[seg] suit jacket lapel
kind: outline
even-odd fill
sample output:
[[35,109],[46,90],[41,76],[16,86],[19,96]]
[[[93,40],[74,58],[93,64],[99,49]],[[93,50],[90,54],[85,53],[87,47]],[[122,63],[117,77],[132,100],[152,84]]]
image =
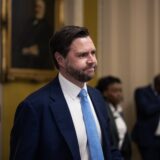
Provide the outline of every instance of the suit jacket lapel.
[[[103,115],[103,111],[105,112],[106,110],[105,106],[105,102],[103,103],[102,104],[103,97],[101,101],[99,98],[100,98],[99,95],[96,94],[95,91],[93,91],[89,86],[88,91],[91,99],[96,113],[99,123],[101,130],[102,136],[102,140],[103,152],[106,160],[107,159],[111,159],[109,152],[109,143],[108,139],[109,137],[108,133],[109,135],[108,131],[109,127],[108,129],[109,126],[107,126],[108,123],[106,119],[108,118],[103,116],[106,115],[107,116],[106,114]],[[104,105],[104,109],[102,108]]]
[[94,93],[91,89],[88,88],[88,91],[93,104],[97,117],[99,121],[99,123],[101,127],[101,129],[105,128],[106,126],[106,124],[103,117],[101,109],[102,105],[100,102],[99,96],[98,98],[96,93],[95,95],[95,91]]
[[80,160],[80,156],[78,142],[75,130],[71,116],[66,102],[60,86],[58,78],[56,78],[52,84],[51,87],[51,98],[52,100],[50,106],[54,117],[59,128],[61,133],[69,147],[71,152],[73,156],[73,159]]

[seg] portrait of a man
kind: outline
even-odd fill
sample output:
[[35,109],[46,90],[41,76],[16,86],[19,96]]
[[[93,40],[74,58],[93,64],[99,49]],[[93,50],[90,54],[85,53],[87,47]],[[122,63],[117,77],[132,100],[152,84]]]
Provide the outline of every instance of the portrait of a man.
[[51,58],[49,51],[49,40],[54,30],[54,1],[52,0],[13,0],[12,7],[12,12],[13,16],[12,21],[12,42],[11,67],[15,68],[28,69],[53,69],[53,66]]

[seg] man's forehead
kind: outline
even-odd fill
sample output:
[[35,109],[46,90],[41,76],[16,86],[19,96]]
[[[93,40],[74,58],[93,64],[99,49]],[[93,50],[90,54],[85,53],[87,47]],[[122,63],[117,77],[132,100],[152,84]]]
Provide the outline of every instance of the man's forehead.
[[95,51],[95,47],[93,42],[91,38],[89,37],[81,37],[79,38],[75,38],[77,39],[73,40],[70,46],[70,48],[74,48],[79,47],[88,48],[92,47]]

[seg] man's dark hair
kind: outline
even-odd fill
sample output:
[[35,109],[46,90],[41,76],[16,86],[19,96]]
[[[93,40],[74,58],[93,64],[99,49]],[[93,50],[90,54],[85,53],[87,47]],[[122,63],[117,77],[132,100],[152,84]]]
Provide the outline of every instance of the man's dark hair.
[[66,26],[64,27],[60,30],[58,31],[51,37],[50,42],[50,51],[53,57],[53,60],[55,65],[58,70],[59,68],[59,66],[55,58],[55,53],[58,52],[64,57],[66,57],[70,49],[70,46],[74,39],[75,40],[77,38],[85,37],[89,36],[89,34],[88,29],[84,27],[74,26]]
[[115,83],[117,83],[121,84],[121,80],[119,78],[112,76],[105,76],[107,77],[103,77],[99,79],[96,87],[102,94],[106,89],[108,89],[109,86]]

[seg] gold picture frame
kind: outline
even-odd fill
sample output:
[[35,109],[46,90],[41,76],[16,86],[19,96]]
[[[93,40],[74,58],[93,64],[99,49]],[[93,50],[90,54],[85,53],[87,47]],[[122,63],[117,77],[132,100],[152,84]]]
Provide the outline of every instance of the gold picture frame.
[[[2,33],[0,37],[1,39],[1,71],[1,77],[0,77],[2,81],[19,80],[43,81],[48,80],[52,78],[56,75],[56,71],[51,61],[52,57],[50,56],[49,49],[49,36],[52,35],[54,31],[63,25],[63,0],[7,0],[2,0],[1,7],[1,24],[0,28]],[[45,20],[43,21],[38,20],[34,17],[41,17],[44,13],[45,11]],[[45,10],[43,4],[42,6],[41,2],[45,3]],[[52,29],[52,34],[49,35],[50,32]],[[36,6],[34,2],[37,2]],[[39,26],[36,24],[40,24]]]

